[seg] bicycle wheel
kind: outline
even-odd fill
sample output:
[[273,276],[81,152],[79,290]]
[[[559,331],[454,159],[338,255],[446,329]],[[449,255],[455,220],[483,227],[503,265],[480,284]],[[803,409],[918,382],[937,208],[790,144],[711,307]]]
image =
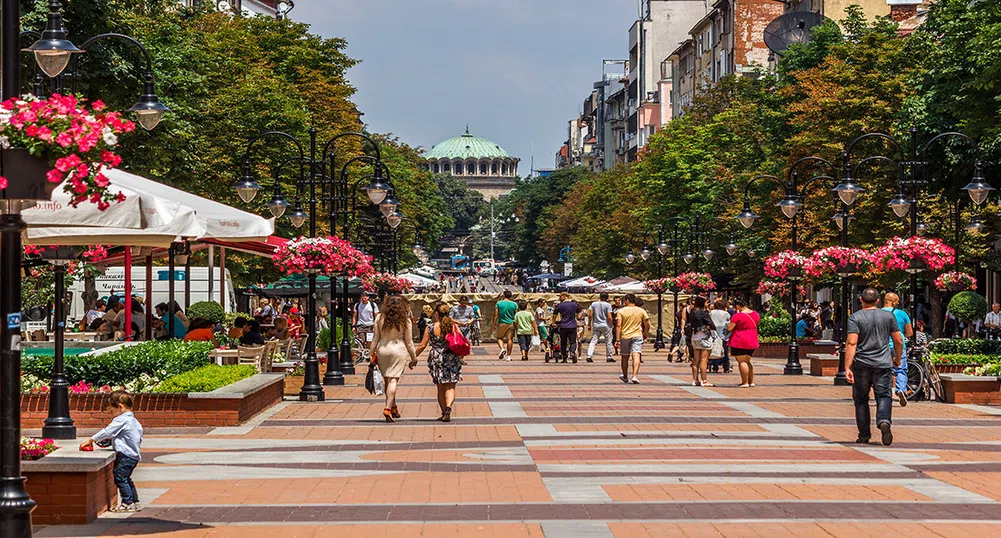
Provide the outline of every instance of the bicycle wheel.
[[930,359],[926,359],[925,362],[927,372],[926,373],[930,390],[935,394],[929,396],[929,400],[931,397],[940,402],[945,402],[946,398],[943,386],[939,375]]
[[918,401],[925,397],[924,392],[925,380],[925,372],[920,363],[909,362],[907,374],[907,401]]

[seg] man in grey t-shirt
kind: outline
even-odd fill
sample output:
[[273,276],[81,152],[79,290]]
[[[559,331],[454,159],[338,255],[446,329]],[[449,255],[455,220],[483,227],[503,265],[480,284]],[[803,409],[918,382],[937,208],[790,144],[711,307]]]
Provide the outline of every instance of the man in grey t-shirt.
[[468,338],[470,334],[471,329],[476,317],[474,308],[469,303],[469,298],[465,296],[460,296],[458,305],[454,306],[450,309],[449,316],[459,328],[460,332]]
[[887,446],[892,443],[891,422],[893,382],[894,378],[893,367],[899,367],[901,360],[902,338],[895,316],[876,307],[880,297],[878,291],[872,288],[865,288],[860,297],[863,308],[850,316],[848,320],[845,356],[847,382],[852,383],[857,427],[859,434],[857,443],[868,444],[871,436],[869,398],[870,389],[875,393],[877,413],[876,419],[877,425],[882,434],[882,443]]
[[599,301],[595,302],[590,305],[590,322],[591,338],[586,358],[587,362],[593,362],[593,357],[599,337],[605,338],[606,356],[606,362],[615,362],[614,355],[614,341],[612,329],[612,307],[608,300],[608,292],[602,292],[599,296]]

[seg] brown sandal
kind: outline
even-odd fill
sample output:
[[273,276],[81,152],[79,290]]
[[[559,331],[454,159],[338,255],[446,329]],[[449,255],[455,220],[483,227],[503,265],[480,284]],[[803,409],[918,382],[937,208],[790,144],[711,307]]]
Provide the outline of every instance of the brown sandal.
[[398,407],[394,405],[390,410],[392,415],[392,418],[397,419],[401,418],[401,416],[398,410]]
[[385,418],[387,423],[391,423],[395,422],[392,411],[390,408],[385,408],[383,414],[384,418]]

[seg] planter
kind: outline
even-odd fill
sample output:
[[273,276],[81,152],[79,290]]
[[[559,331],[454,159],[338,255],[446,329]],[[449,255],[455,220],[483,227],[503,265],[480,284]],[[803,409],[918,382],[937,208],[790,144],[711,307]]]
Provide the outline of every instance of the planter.
[[943,374],[941,378],[947,402],[953,404],[979,404],[983,405],[994,404],[1001,404],[1001,377],[974,376],[962,374]]
[[963,284],[959,283],[953,283],[955,284],[950,284],[948,287],[948,291],[953,292],[958,292],[963,291],[967,289],[967,286]]
[[935,364],[935,370],[940,374],[962,374],[966,368],[981,366],[982,365],[973,363],[969,364]]
[[[136,395],[133,410],[138,420],[146,427],[206,427],[237,426],[282,400],[282,374],[259,374],[208,393],[141,393]],[[102,410],[106,394],[69,394],[70,414],[79,429],[99,429],[107,425],[110,416]],[[21,394],[21,428],[30,429],[41,428],[48,415],[48,394]]]
[[0,174],[8,180],[8,185],[6,192],[6,199],[46,200],[50,200],[52,194],[59,184],[48,181],[47,174],[50,169],[48,160],[33,156],[25,148],[8,148],[0,151]]
[[[762,343],[755,353],[755,358],[785,359],[788,357],[789,349],[788,343]],[[838,344],[834,343],[827,344],[811,343],[801,343],[799,346],[799,353],[802,361],[811,354],[822,355],[836,355],[838,352]]]
[[76,440],[59,441],[63,446],[54,452],[37,461],[21,461],[21,468],[28,492],[37,505],[32,514],[32,523],[36,525],[81,525],[90,523],[116,503],[117,489],[114,484],[112,471],[115,455],[114,451],[97,449],[93,452],[82,452],[78,450]]
[[831,377],[835,376],[838,370],[839,360],[838,355],[818,354],[811,353],[807,355],[810,366],[810,376]]

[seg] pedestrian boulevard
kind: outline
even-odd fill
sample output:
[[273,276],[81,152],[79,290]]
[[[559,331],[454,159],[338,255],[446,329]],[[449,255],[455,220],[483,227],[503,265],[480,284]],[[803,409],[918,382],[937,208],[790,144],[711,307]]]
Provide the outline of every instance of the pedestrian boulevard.
[[326,403],[285,402],[241,427],[193,430],[146,430],[142,463],[134,475],[145,510],[132,514],[106,514],[88,527],[52,527],[39,530],[36,536],[298,537],[769,537],[997,537],[1001,526],[1001,408],[918,402],[893,410],[894,445],[857,445],[850,388],[832,386],[830,378],[782,376],[782,360],[756,360],[756,388],[740,389],[738,374],[709,374],[716,387],[691,387],[688,365],[665,363],[666,353],[647,353],[638,385],[621,383],[617,363],[545,364],[537,353],[530,362],[498,362],[494,346],[475,349],[458,388],[452,423],[437,423],[438,409],[424,363],[405,375],[398,395],[402,420],[386,425],[381,415],[383,400],[364,391],[361,376],[348,376],[349,387],[328,387]]

